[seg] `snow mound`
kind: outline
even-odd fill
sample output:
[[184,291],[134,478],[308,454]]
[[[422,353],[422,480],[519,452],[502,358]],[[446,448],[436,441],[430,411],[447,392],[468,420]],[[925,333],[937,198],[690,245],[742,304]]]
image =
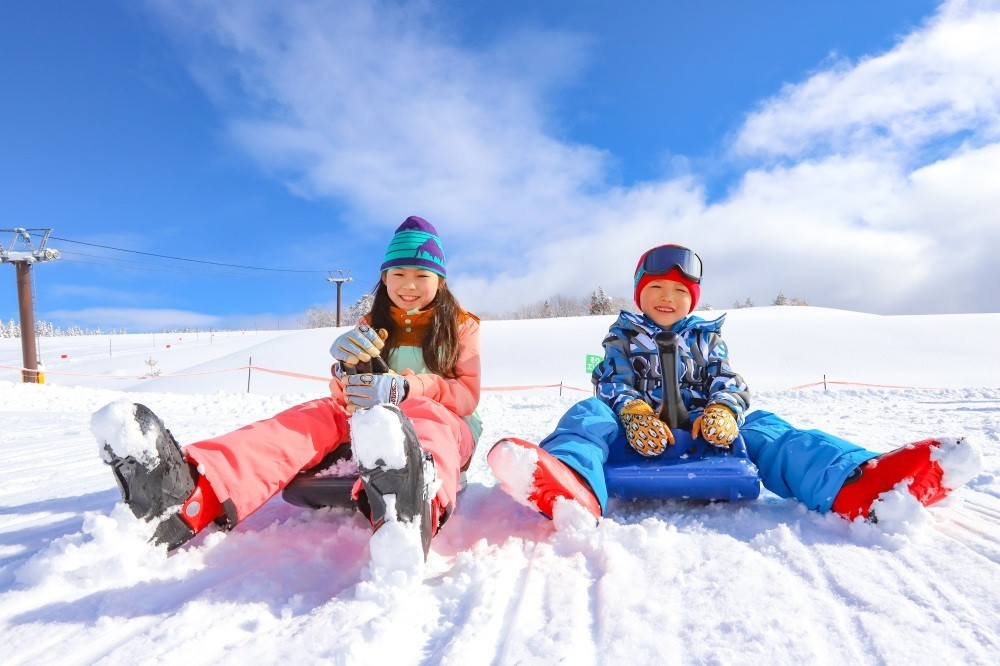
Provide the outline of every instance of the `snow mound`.
[[913,536],[919,534],[919,529],[929,521],[930,513],[908,489],[909,479],[905,479],[897,484],[892,489],[881,494],[873,506],[873,511],[877,518],[876,527],[888,535]]
[[381,598],[386,592],[382,587],[403,588],[422,583],[425,563],[419,523],[415,522],[386,522],[373,534],[369,543],[370,559],[367,570],[366,580],[359,583],[356,594],[357,598]]
[[592,531],[597,527],[598,521],[592,513],[576,501],[560,497],[556,499],[553,505],[553,523],[557,532],[570,531],[578,531],[583,532]]

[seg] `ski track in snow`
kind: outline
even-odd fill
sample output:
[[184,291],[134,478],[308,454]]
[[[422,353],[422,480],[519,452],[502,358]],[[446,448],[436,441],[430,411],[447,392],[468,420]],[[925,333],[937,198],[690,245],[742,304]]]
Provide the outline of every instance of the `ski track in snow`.
[[243,394],[126,393],[105,388],[0,384],[0,422],[5,435],[0,458],[0,615],[6,664],[51,663],[315,663],[707,663],[996,664],[1000,649],[1000,389],[756,391],[753,407],[774,411],[800,427],[822,428],[881,452],[932,435],[969,435],[983,450],[983,470],[966,488],[931,510],[918,509],[914,525],[870,525],[817,514],[766,492],[749,503],[614,502],[598,527],[561,529],[513,501],[497,487],[484,459],[489,446],[503,436],[539,440],[578,396],[542,392],[485,394],[479,410],[486,427],[456,513],[434,541],[423,579],[384,586],[369,580],[369,525],[358,513],[339,509],[305,510],[274,498],[230,533],[209,532],[171,557],[147,545],[143,528],[121,504],[111,475],[101,462],[88,427],[91,412],[122,396],[151,406],[182,443],[225,432],[323,393]]

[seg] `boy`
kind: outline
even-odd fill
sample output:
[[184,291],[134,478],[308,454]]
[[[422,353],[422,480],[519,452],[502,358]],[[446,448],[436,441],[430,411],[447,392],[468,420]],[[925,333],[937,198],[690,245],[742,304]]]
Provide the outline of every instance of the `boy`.
[[604,340],[605,358],[592,375],[598,396],[575,404],[560,420],[555,430],[537,446],[522,440],[501,439],[488,454],[489,463],[502,488],[520,502],[551,518],[555,499],[573,499],[598,518],[605,512],[608,497],[603,468],[610,447],[629,445],[645,457],[659,455],[675,441],[670,429],[657,416],[665,392],[654,335],[667,330],[678,334],[678,378],[682,400],[689,413],[693,438],[701,437],[714,447],[728,448],[741,433],[750,459],[758,468],[763,486],[781,497],[793,497],[819,512],[833,511],[850,520],[859,516],[874,521],[878,497],[905,479],[910,493],[926,506],[943,499],[953,488],[961,486],[979,470],[978,450],[963,440],[924,440],[881,455],[820,431],[797,429],[770,412],[748,412],[749,392],[745,381],[729,367],[728,349],[720,334],[724,316],[710,322],[690,314],[698,303],[703,263],[692,250],[676,245],[661,245],[642,254],[634,273],[634,299],[643,314],[623,311]]

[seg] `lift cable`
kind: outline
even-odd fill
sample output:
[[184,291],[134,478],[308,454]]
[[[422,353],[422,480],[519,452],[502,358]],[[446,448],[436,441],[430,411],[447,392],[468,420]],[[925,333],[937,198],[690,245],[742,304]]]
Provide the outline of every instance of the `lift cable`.
[[173,256],[116,247],[105,245],[51,236],[50,239],[109,250],[117,251],[179,261],[206,264],[224,267],[251,270],[297,273],[326,274],[330,271],[320,270],[308,270],[275,268],[251,266],[210,261]]

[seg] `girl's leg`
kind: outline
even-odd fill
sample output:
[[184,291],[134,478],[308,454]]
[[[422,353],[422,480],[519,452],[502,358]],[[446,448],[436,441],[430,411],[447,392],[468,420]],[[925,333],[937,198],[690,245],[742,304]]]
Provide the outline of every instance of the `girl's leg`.
[[185,455],[198,469],[222,504],[229,524],[233,525],[247,517],[286,485],[301,470],[318,464],[325,455],[350,438],[346,410],[329,398],[322,398],[287,409],[273,417],[246,426],[230,433],[191,444],[184,448]]
[[878,455],[842,439],[818,430],[799,430],[771,412],[756,411],[749,414],[740,431],[746,444],[749,458],[757,466],[764,487],[781,497],[792,497],[804,503],[808,508],[822,512],[829,512],[834,500],[848,478],[859,466]]
[[429,398],[417,397],[412,399],[404,400],[400,405],[400,410],[411,422],[424,451],[430,452],[434,460],[437,478],[442,482],[436,496],[441,523],[454,511],[459,486],[461,470],[471,459],[475,445],[470,428],[464,420],[439,403]]

